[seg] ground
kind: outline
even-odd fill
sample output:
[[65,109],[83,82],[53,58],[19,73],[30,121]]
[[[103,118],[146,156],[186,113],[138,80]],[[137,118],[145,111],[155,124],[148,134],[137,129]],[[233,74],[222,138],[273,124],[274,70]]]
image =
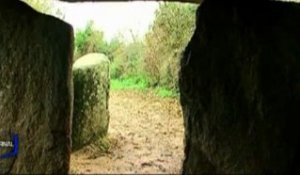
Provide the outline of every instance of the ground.
[[149,173],[154,174],[162,173],[166,174],[180,174],[183,157],[183,138],[184,134],[182,114],[178,99],[174,98],[164,98],[156,96],[150,92],[145,92],[130,90],[115,90],[110,92],[110,100],[109,104],[110,116],[110,124],[108,133],[108,137],[111,143],[111,146],[108,152],[97,156],[91,151],[91,147],[87,147],[81,150],[74,152],[71,157],[71,173],[110,174],[118,174],[122,173],[135,174]]

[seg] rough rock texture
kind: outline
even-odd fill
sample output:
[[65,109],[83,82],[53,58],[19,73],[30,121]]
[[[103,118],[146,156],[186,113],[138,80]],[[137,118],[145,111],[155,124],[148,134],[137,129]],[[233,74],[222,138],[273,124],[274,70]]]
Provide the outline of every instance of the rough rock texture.
[[[123,1],[133,1],[131,0],[62,0],[60,1],[73,2],[107,2],[118,1],[122,2]],[[201,0],[163,0],[165,1],[174,2],[193,3],[199,3],[203,1]],[[159,1],[157,0],[143,0],[146,1]],[[135,1],[139,1],[141,0],[137,0]]]
[[109,96],[110,79],[109,76],[109,60],[104,54],[91,53],[80,58],[74,63],[73,68],[74,90],[74,110],[72,126],[72,142],[73,150],[78,149],[88,144],[93,143],[106,136],[108,130],[109,120],[108,102]]
[[[0,130],[19,134],[19,153],[17,158],[0,159],[0,174],[7,173],[37,173],[42,174],[46,173],[57,174],[67,173],[69,168],[70,150],[70,122],[72,110],[72,87],[71,74],[73,33],[71,27],[63,22],[52,17],[40,14],[21,2],[12,0],[0,1],[0,111]],[[1,154],[8,150],[0,148]],[[2,139],[9,139],[9,138],[2,136]]]
[[184,54],[181,64],[180,82],[181,98],[184,113],[186,134],[186,145],[185,152],[186,156],[183,167],[183,173],[284,173],[299,172],[300,165],[299,161],[300,153],[299,145],[300,137],[300,128],[297,120],[300,116],[300,27],[300,5],[291,3],[260,1],[249,1],[236,2],[211,0],[203,2],[197,12],[197,28]]

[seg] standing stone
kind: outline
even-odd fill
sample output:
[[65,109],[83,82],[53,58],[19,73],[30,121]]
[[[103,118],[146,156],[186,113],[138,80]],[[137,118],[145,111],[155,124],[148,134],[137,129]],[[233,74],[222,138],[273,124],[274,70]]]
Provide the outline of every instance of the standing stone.
[[[9,141],[11,132],[17,134],[19,138],[18,153],[17,157],[4,159],[0,159],[0,174],[57,174],[68,173],[69,168],[70,150],[70,124],[72,109],[72,86],[71,75],[72,52],[73,34],[71,26],[53,17],[41,14],[35,11],[21,1],[13,0],[1,0],[0,3],[0,111],[0,141]],[[8,149],[0,148],[1,155],[9,151]]]
[[270,173],[299,174],[300,160],[300,129],[298,120],[300,113],[300,4],[271,1],[228,1],[206,0],[199,8],[197,12],[197,25],[196,30],[184,53],[181,63],[180,83],[181,101],[184,113],[186,134],[185,139],[185,159],[183,167],[183,174],[192,173],[247,174]]
[[74,63],[73,68],[74,90],[74,110],[72,126],[72,142],[73,150],[79,149],[86,145],[96,142],[103,138],[107,134],[109,122],[109,113],[108,108],[109,90],[110,84],[109,71],[109,67],[110,63],[108,58],[103,54],[91,53],[80,58]]

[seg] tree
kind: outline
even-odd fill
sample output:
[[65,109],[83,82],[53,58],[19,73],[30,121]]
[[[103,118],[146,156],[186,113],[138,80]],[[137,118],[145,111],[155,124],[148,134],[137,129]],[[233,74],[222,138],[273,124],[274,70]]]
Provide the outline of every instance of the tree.
[[108,53],[108,45],[105,41],[104,38],[104,34],[102,31],[98,30],[95,29],[93,21],[89,21],[84,29],[80,30],[79,29],[76,33],[75,40],[75,59],[77,59],[82,56],[86,54],[94,52],[103,53],[107,55]]
[[122,35],[120,34],[117,35],[113,38],[111,40],[108,45],[107,51],[107,55],[110,60],[110,61],[114,61],[114,58],[121,54],[122,50],[123,51],[125,47],[125,42],[122,40],[124,40]]
[[190,39],[195,27],[195,17],[197,5],[174,3],[161,2],[155,14],[155,19],[153,24],[150,30],[146,35],[145,41],[146,45],[144,61],[144,67],[150,79],[150,83],[154,86],[158,85],[167,87],[171,89],[176,89],[178,88],[177,84],[178,80],[179,60],[180,55]]
[[141,62],[143,55],[144,49],[144,45],[143,41],[136,39],[138,38],[133,38],[132,42],[126,43],[123,41],[118,37],[117,37],[113,39],[112,39],[109,46],[112,59],[111,77],[116,79],[117,78],[139,77],[143,76],[141,75],[142,71]]

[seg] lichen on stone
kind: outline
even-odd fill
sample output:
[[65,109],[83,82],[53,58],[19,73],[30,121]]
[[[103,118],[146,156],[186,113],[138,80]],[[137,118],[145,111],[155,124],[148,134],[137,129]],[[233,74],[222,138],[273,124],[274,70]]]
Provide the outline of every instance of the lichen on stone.
[[73,150],[79,149],[89,144],[95,143],[102,139],[106,136],[108,129],[109,122],[109,118],[108,103],[110,82],[109,71],[109,59],[105,55],[96,53],[92,53],[87,55],[86,55],[76,61],[73,66],[74,97],[74,110],[72,128],[73,128],[72,135],[73,146]]

